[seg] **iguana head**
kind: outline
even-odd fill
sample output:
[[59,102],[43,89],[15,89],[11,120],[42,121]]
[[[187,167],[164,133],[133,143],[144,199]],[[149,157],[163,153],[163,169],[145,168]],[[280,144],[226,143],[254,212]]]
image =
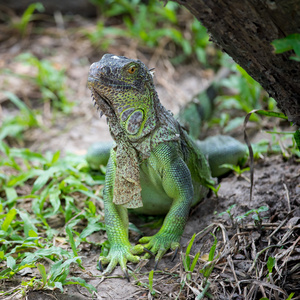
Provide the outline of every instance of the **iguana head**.
[[157,96],[154,87],[151,70],[146,67],[145,64],[138,60],[129,59],[123,56],[118,56],[110,54],[105,54],[100,61],[93,63],[90,68],[88,80],[88,86],[92,92],[92,96],[99,109],[107,116],[108,120],[117,118],[117,121],[128,137],[132,140],[137,140],[147,134],[156,127],[156,119],[154,106],[154,102]]

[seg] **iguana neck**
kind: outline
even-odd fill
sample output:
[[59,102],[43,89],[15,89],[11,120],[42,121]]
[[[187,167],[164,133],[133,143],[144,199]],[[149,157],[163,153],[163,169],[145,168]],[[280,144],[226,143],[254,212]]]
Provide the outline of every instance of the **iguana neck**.
[[[123,143],[130,144],[138,153],[141,158],[144,159],[149,157],[152,149],[162,142],[179,140],[180,133],[179,132],[179,127],[177,121],[173,118],[171,113],[162,106],[159,100],[156,90],[153,88],[147,93],[147,97],[143,97],[141,100],[148,106],[143,115],[144,119],[141,125],[140,133],[138,136],[129,134],[121,124],[120,120],[126,111],[132,109],[130,115],[133,116],[135,112],[141,111],[141,108],[127,107],[125,104],[125,109],[120,116],[113,112],[107,115],[110,132],[117,145]],[[151,105],[147,104],[151,102]]]

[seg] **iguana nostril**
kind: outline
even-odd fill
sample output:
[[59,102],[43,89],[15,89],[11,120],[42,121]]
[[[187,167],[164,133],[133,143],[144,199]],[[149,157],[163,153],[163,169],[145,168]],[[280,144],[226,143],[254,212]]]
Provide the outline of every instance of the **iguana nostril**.
[[99,68],[99,73],[107,76],[111,74],[111,69],[107,66],[103,66]]

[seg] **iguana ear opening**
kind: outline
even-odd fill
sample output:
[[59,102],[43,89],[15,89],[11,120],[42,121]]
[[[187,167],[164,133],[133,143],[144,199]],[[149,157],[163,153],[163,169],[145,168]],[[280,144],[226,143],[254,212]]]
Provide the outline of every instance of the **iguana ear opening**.
[[149,71],[153,79],[154,75],[155,71],[154,72],[155,68],[151,68],[150,70],[149,68]]

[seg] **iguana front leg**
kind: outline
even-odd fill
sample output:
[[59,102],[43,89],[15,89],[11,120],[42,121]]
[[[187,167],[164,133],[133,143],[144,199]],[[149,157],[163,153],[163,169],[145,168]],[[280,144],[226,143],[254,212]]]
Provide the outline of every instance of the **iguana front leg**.
[[113,196],[116,168],[115,153],[112,149],[110,159],[107,166],[104,193],[104,202],[105,220],[107,236],[110,243],[110,251],[106,257],[100,256],[99,260],[100,266],[109,264],[103,274],[104,275],[111,273],[118,263],[119,263],[126,277],[128,278],[126,262],[130,261],[137,264],[140,260],[140,258],[134,254],[139,254],[143,252],[143,246],[139,245],[133,247],[130,243],[128,237],[128,216],[127,209],[121,205],[115,205],[113,202]]
[[[155,170],[160,173],[162,185],[165,192],[173,201],[172,205],[164,221],[163,225],[157,234],[151,237],[144,237],[138,242],[147,244],[143,246],[156,255],[156,263],[161,259],[168,249],[174,250],[179,247],[179,242],[188,218],[189,211],[194,197],[194,192],[191,175],[187,165],[179,155],[175,145],[176,144],[160,144],[153,152],[156,161],[153,164]],[[146,254],[145,257],[148,258],[150,254]]]

